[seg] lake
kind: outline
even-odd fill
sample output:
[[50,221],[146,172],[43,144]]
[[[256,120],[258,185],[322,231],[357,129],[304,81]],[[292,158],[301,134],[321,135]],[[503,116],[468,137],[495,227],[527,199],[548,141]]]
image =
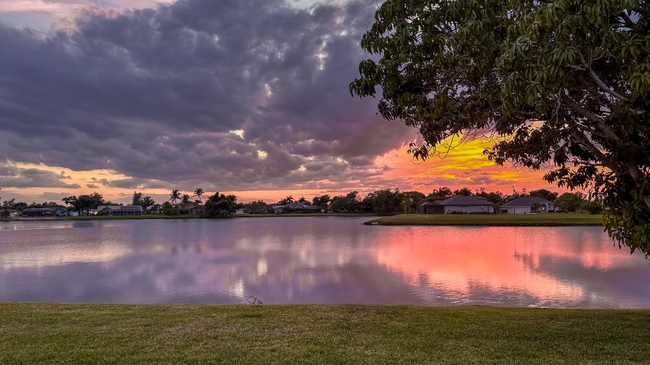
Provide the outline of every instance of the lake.
[[616,248],[600,227],[389,227],[360,225],[369,217],[270,217],[220,220],[131,220],[0,222],[0,301],[132,303],[196,303],[243,304],[250,295],[268,304],[333,303],[413,304],[431,306],[467,305],[579,308],[650,308],[650,262],[641,254],[630,255],[629,250]]

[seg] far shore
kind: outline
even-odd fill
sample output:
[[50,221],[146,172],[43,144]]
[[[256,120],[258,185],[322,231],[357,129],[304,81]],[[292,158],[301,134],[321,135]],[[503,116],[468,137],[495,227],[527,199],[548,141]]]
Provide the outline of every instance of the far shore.
[[[145,215],[123,216],[100,216],[96,215],[57,217],[17,217],[6,219],[0,219],[0,222],[21,221],[68,221],[91,220],[113,220],[166,219],[211,219],[202,217],[199,215],[189,215],[185,214],[175,215],[150,214]],[[376,217],[378,214],[370,213],[357,213],[353,214],[347,213],[287,213],[283,214],[234,214],[229,218],[252,218],[275,217],[362,217]]]
[[574,213],[541,213],[537,214],[425,214],[405,214],[383,217],[364,222],[365,225],[400,226],[516,226],[602,226],[602,216],[596,214]]

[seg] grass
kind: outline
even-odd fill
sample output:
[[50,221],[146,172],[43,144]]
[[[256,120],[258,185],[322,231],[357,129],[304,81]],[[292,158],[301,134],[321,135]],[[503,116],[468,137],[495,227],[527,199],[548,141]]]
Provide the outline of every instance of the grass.
[[42,304],[0,303],[0,364],[211,364],[368,364],[372,363],[425,364],[648,364],[650,351],[650,310],[566,310],[477,307],[437,307],[339,305],[273,306],[141,305]]
[[549,213],[547,214],[449,214],[445,215],[441,214],[419,214],[399,215],[380,218],[363,223],[366,224],[393,225],[426,225],[449,226],[457,225],[488,226],[583,226],[587,225],[602,226],[602,217],[598,215],[579,213]]

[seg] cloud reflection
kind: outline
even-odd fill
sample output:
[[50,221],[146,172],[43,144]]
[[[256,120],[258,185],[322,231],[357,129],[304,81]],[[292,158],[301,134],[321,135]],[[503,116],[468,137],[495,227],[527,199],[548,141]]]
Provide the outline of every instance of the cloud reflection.
[[54,229],[43,229],[44,222],[33,222],[34,229],[5,229],[0,240],[0,301],[106,302],[129,303],[169,302],[178,303],[243,303],[244,296],[253,295],[268,303],[365,303],[439,305],[477,304],[486,305],[567,307],[650,307],[650,293],[643,280],[650,272],[650,264],[641,256],[616,249],[598,227],[528,228],[433,227],[371,227],[359,225],[365,218],[257,218],[224,220],[163,220],[98,222],[78,227],[53,224]]

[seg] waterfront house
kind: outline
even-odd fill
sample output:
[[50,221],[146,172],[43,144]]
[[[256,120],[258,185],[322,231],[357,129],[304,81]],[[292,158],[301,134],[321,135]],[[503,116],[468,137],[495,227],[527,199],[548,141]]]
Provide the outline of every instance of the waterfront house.
[[142,206],[137,205],[135,206],[98,206],[97,211],[97,215],[116,216],[125,216],[142,215],[143,211]]
[[284,205],[272,205],[273,213],[277,214],[284,213],[316,213],[320,211],[320,208],[310,205],[296,202]]
[[26,217],[53,217],[54,215],[54,210],[50,208],[28,208],[23,211],[23,216]]
[[10,218],[17,217],[21,215],[21,212],[17,210],[11,209],[0,208],[0,213],[7,211],[9,215]]
[[[554,203],[548,200],[539,197],[530,196],[519,198],[504,204],[500,208],[503,213],[519,214],[542,213],[552,212],[555,211],[555,207]],[[536,202],[539,204],[539,208],[535,210],[530,207]]]
[[492,203],[485,198],[478,196],[470,196],[456,195],[444,200],[442,200],[425,202],[419,205],[417,209],[418,213],[423,214],[477,214],[484,213],[482,214],[494,213],[494,207]]

